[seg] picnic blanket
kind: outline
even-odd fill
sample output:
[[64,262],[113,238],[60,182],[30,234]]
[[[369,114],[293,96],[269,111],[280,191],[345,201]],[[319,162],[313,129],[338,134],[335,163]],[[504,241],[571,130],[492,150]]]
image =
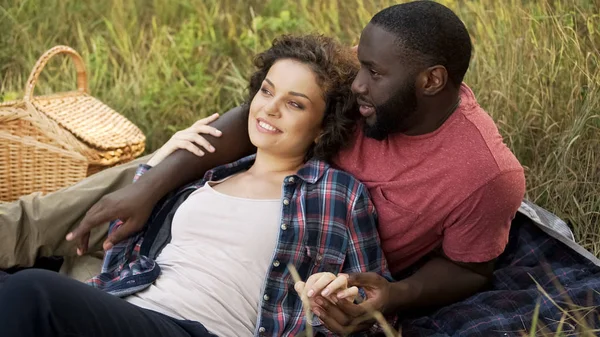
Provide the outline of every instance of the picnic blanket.
[[513,222],[508,246],[498,261],[491,287],[464,301],[445,307],[426,317],[405,320],[402,324],[402,336],[521,336],[525,331],[528,336],[532,328],[537,305],[539,311],[535,330],[536,336],[546,332],[556,332],[564,316],[563,336],[578,336],[577,325],[584,322],[592,328],[600,328],[600,317],[595,307],[600,305],[600,261],[572,241],[572,235],[564,223],[553,226],[547,222],[538,223],[520,212]]

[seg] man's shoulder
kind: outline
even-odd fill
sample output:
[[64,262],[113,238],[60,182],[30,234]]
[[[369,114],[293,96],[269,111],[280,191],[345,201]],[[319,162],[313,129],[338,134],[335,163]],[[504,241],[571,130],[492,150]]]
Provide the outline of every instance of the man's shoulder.
[[472,151],[476,151],[489,155],[491,160],[493,160],[500,172],[511,171],[521,168],[519,161],[504,140],[502,135],[497,125],[493,119],[484,108],[480,106],[470,88],[463,84],[461,88],[461,98],[465,103],[460,111],[459,117],[460,122],[451,130],[455,133],[461,133],[470,139],[461,145],[467,146]]

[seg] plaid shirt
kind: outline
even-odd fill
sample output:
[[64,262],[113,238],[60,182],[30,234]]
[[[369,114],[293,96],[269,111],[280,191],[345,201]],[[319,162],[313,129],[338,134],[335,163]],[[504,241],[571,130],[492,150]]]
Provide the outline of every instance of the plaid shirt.
[[[322,161],[310,160],[294,175],[286,177],[283,183],[281,221],[278,239],[260,297],[262,299],[256,324],[255,336],[295,336],[305,329],[305,319],[300,298],[293,288],[294,282],[286,265],[294,265],[304,281],[314,273],[327,271],[335,273],[376,272],[391,280],[381,248],[376,225],[376,213],[365,186],[348,174],[332,168]],[[153,261],[170,239],[170,229],[172,216],[179,205],[193,192],[209,181],[219,180],[249,168],[255,160],[253,155],[236,162],[216,168],[206,173],[203,179],[184,187],[165,198],[156,206],[144,231],[116,245],[106,253],[101,274],[88,281],[90,285],[121,297],[135,293],[149,286],[160,276],[160,267]],[[319,320],[310,323],[320,332],[332,335]],[[150,167],[140,166],[134,178],[135,182]],[[120,226],[123,222],[117,221],[110,224],[109,232]]]

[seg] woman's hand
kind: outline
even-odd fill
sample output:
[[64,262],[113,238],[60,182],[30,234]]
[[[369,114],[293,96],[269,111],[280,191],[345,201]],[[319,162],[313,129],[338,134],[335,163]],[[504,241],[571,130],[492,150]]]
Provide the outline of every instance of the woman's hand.
[[219,114],[217,113],[197,121],[189,128],[179,131],[173,135],[169,141],[163,145],[147,163],[150,166],[156,166],[172,153],[179,149],[184,149],[200,157],[204,155],[204,152],[199,148],[201,147],[210,152],[214,152],[215,150],[213,146],[203,137],[199,134],[209,134],[216,137],[220,137],[222,133],[220,130],[208,125],[219,118]]
[[350,302],[353,302],[358,295],[358,287],[352,287],[348,288],[348,275],[341,273],[337,276],[332,273],[327,272],[312,274],[306,282],[299,281],[295,285],[296,292],[303,298],[308,298],[312,307],[314,305],[313,301],[318,296],[328,299],[331,303],[337,304],[340,300],[345,299]]

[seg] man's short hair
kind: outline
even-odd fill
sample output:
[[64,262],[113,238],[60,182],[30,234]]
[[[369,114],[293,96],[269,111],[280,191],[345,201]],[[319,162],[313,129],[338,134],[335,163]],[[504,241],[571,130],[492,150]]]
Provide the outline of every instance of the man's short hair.
[[442,65],[447,69],[450,80],[456,85],[460,85],[469,66],[472,50],[472,46],[469,34],[464,24],[452,10],[434,1],[415,1],[389,7],[381,11],[374,16],[370,23],[380,27],[397,36],[398,45],[402,47],[406,56],[414,59],[415,61],[425,63],[425,66]]

